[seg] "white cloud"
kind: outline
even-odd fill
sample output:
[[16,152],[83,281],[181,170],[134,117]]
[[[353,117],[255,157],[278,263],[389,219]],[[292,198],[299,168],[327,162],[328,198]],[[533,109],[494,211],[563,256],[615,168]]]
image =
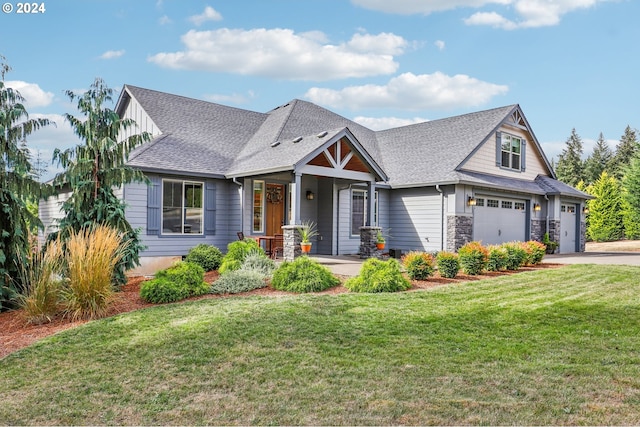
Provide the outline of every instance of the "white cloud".
[[398,69],[398,63],[394,61],[394,56],[402,53],[408,42],[401,37],[390,33],[383,33],[376,35],[356,34],[348,42],[335,45],[322,42],[323,34],[319,32],[297,33],[289,29],[258,29],[246,30],[226,28],[212,31],[200,31],[192,30],[182,36],[182,41],[185,46],[185,51],[170,53],[159,53],[148,58],[149,61],[168,68],[224,72],[284,79],[305,80],[325,80],[386,74],[392,74]]
[[172,22],[172,20],[166,15],[164,15],[158,19],[158,24],[160,25],[164,25],[171,24]]
[[439,72],[432,74],[416,75],[412,73],[405,73],[393,78],[385,85],[372,85],[352,86],[339,90],[320,88],[311,88],[304,96],[313,102],[330,107],[339,108],[347,107],[356,110],[370,108],[393,108],[407,110],[435,109],[439,110],[482,105],[495,96],[505,94],[508,90],[508,86],[489,83],[464,75],[449,76]]
[[249,91],[246,95],[235,93],[230,95],[216,94],[210,94],[204,95],[204,99],[212,102],[226,104],[235,104],[237,105],[242,104],[246,104],[251,99],[255,97],[253,91]]
[[435,12],[439,12],[464,7],[473,7],[478,8],[488,4],[509,4],[513,0],[396,0],[392,1],[386,0],[352,0],[352,3],[368,9],[376,10],[388,13],[405,14],[422,14],[427,15]]
[[125,54],[125,50],[110,50],[103,53],[100,57],[100,59],[104,59],[106,60],[111,59],[118,58],[124,55]]
[[50,105],[54,98],[54,94],[50,92],[47,92],[41,89],[38,84],[21,81],[4,81],[5,85],[19,92],[25,100],[24,104],[27,109],[37,107],[42,107]]
[[474,0],[396,0],[392,2],[385,0],[351,0],[354,4],[371,9],[389,13],[406,14],[427,14],[460,8],[494,8],[500,6],[506,7],[506,11],[515,12],[515,17],[510,19],[494,10],[477,12],[463,21],[468,25],[486,25],[507,30],[512,30],[520,28],[531,28],[558,25],[563,15],[581,9],[588,8],[609,0]]
[[400,127],[430,121],[427,119],[418,117],[410,118],[386,117],[375,118],[373,117],[358,116],[352,119],[353,121],[373,130],[382,130]]
[[206,6],[202,14],[190,16],[189,20],[197,26],[199,26],[208,21],[218,21],[222,20],[222,15],[210,6]]
[[441,51],[445,49],[445,42],[441,40],[438,40],[434,42],[434,45]]

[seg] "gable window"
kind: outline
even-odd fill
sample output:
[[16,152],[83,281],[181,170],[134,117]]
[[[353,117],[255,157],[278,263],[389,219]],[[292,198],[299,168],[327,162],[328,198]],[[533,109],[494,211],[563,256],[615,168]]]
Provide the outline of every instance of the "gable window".
[[198,182],[171,180],[162,180],[162,234],[202,234],[204,213],[203,204],[203,182]]
[[501,167],[517,170],[522,170],[522,150],[524,143],[523,139],[519,137],[503,133],[501,134]]
[[[368,202],[367,191],[363,190],[352,190],[351,205],[351,236],[360,236],[360,228],[366,224],[367,220],[367,209],[366,207]],[[375,194],[373,218],[371,225],[376,226],[378,222],[378,193],[376,190]]]

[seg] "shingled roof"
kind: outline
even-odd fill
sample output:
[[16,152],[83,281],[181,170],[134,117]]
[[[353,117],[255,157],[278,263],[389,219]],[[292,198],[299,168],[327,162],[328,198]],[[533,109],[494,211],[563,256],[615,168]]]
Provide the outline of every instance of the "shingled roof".
[[350,134],[357,144],[364,149],[377,169],[389,178],[388,185],[395,188],[442,184],[469,183],[492,188],[511,188],[535,194],[558,194],[583,198],[587,195],[550,177],[540,176],[535,181],[515,180],[474,172],[463,171],[459,168],[467,158],[496,131],[519,106],[513,105],[381,131],[374,131],[348,119],[312,103],[295,99],[266,113],[260,113],[127,85],[118,105],[124,109],[123,97],[131,96],[136,99],[162,134],[133,152],[129,161],[129,165],[149,171],[223,177],[246,176],[293,169],[296,164],[337,135]]

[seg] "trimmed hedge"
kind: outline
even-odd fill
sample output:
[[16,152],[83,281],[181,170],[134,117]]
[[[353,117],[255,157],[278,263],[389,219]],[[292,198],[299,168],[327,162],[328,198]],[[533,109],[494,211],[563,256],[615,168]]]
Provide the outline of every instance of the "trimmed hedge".
[[402,257],[402,263],[410,279],[415,280],[425,280],[434,273],[434,259],[432,255],[424,252],[416,251],[411,251]]
[[197,296],[209,292],[210,286],[204,282],[204,270],[200,265],[187,262],[178,262],[168,269],[157,271],[155,279],[143,283],[140,290],[140,295],[143,300],[153,303],[164,303],[177,301],[192,296]]
[[460,264],[458,255],[455,253],[445,251],[441,251],[436,255],[436,260],[438,271],[441,277],[446,278],[454,278],[458,273],[460,269]]
[[489,252],[487,248],[482,246],[480,242],[474,241],[466,244],[458,250],[458,254],[461,267],[464,273],[471,275],[477,275],[482,273],[486,269],[487,265]]
[[205,271],[210,271],[217,270],[221,264],[223,256],[221,250],[215,246],[206,244],[198,244],[190,249],[184,261],[200,265]]
[[394,292],[407,290],[411,287],[411,283],[403,275],[400,269],[400,263],[395,259],[391,259],[384,261],[374,258],[369,258],[363,265],[358,276],[348,279],[344,286],[352,292],[366,292],[370,293],[379,292]]

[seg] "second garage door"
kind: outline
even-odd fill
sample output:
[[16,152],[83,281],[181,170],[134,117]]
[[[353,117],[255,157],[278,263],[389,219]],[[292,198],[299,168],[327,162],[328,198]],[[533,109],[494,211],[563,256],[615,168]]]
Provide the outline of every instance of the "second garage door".
[[523,200],[493,197],[489,196],[478,196],[476,199],[476,205],[474,208],[474,224],[473,228],[474,240],[481,241],[484,245],[493,244],[498,244],[511,241],[525,241],[527,229],[526,224],[527,215],[526,210],[527,203]]

